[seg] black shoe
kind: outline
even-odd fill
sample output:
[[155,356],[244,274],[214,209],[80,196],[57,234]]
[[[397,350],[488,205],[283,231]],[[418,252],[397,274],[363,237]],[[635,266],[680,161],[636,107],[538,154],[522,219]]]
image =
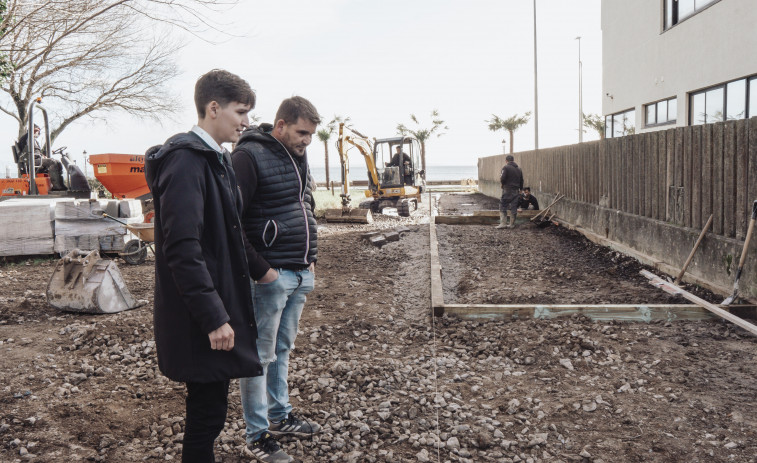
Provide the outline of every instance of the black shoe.
[[243,456],[251,457],[258,461],[268,463],[289,463],[294,460],[282,450],[276,440],[270,433],[266,432],[260,438],[253,442],[246,445],[243,451]]
[[289,435],[303,437],[307,437],[319,432],[321,428],[318,424],[298,417],[294,413],[290,413],[284,420],[277,422],[271,422],[269,429],[270,433],[278,436]]

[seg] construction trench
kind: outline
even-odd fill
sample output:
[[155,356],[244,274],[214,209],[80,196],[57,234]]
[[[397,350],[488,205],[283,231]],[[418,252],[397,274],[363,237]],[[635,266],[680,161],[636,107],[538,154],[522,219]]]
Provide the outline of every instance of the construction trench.
[[[428,198],[410,218],[377,215],[373,225],[319,224],[319,255],[316,290],[308,300],[291,364],[291,385],[294,408],[325,426],[312,440],[288,440],[283,447],[299,461],[410,462],[421,461],[562,462],[671,461],[755,462],[757,453],[754,407],[757,397],[757,337],[687,301],[657,289],[638,273],[645,268],[637,260],[595,244],[563,226],[536,227],[526,222],[513,230],[496,230],[493,225],[435,225],[440,280],[434,283],[429,256],[433,256]],[[133,296],[150,302],[134,310],[102,316],[61,313],[45,304],[43,275],[51,274],[54,260],[32,261],[0,266],[0,367],[4,373],[0,401],[0,461],[163,461],[177,456],[183,424],[183,386],[166,380],[157,371],[152,335],[153,263],[151,256],[144,265],[119,267]],[[217,454],[222,462],[240,462],[244,439],[239,394],[233,382],[227,426],[218,442]],[[496,200],[477,194],[441,194],[437,213],[457,216],[496,208]],[[376,247],[361,237],[367,232],[403,229],[398,239]],[[683,288],[710,302],[720,302],[723,297],[686,284]],[[578,310],[586,306],[626,307],[608,321],[608,310]]]

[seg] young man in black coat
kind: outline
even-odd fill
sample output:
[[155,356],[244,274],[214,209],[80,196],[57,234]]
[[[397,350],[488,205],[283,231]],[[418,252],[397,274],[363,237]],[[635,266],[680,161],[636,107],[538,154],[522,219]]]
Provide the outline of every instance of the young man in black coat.
[[268,265],[245,240],[240,221],[241,202],[229,154],[221,145],[238,140],[241,133],[249,124],[248,113],[255,105],[255,96],[248,83],[228,71],[214,70],[200,77],[195,86],[195,102],[199,122],[188,132],[174,135],[164,145],[151,148],[146,155],[146,176],[154,198],[155,212],[156,274],[154,312],[154,329],[160,371],[170,379],[186,383],[186,421],[181,462],[214,462],[213,443],[225,424],[229,379],[261,375],[262,370],[255,345],[256,329],[250,293],[250,278],[259,278],[267,272]]

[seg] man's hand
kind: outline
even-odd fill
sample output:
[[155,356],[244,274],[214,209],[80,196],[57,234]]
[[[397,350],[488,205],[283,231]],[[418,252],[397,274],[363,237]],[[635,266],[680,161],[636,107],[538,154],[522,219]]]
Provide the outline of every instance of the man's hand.
[[311,262],[311,263],[308,268],[309,271],[314,275],[315,275],[315,262]]
[[263,283],[261,284],[269,283],[275,281],[278,277],[279,276],[277,271],[273,268],[269,268],[265,275],[258,280],[257,279],[257,283]]
[[233,349],[234,345],[234,331],[228,323],[225,324],[208,334],[212,350],[222,350],[229,351]]

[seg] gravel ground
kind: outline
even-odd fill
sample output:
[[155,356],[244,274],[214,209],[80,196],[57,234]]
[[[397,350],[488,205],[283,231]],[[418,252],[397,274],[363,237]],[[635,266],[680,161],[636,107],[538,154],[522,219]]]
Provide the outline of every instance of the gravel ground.
[[[756,415],[751,412],[757,400],[757,345],[754,338],[726,322],[596,323],[579,316],[555,320],[477,321],[429,317],[428,236],[428,201],[411,218],[379,217],[373,225],[321,224],[316,290],[308,300],[291,366],[290,385],[295,409],[324,425],[323,431],[311,439],[284,441],[284,448],[299,461],[404,462],[612,462],[616,461],[757,462]],[[46,305],[43,294],[53,261],[32,261],[0,266],[0,461],[72,462],[77,461],[137,462],[179,459],[183,426],[183,385],[166,380],[158,373],[152,336],[153,262],[138,266],[118,264],[134,296],[151,301],[146,307],[115,315],[89,316],[60,313]],[[646,302],[666,300],[634,275],[639,264],[588,243],[579,236],[556,229],[495,230],[491,227],[438,226],[446,302],[549,302],[571,298],[577,301]],[[227,426],[217,443],[218,462],[242,462],[243,424],[236,381],[232,386]],[[442,212],[463,212],[492,207],[489,197],[444,194],[438,202]],[[363,231],[409,227],[400,240],[375,249],[360,238]],[[510,274],[501,269],[502,261],[523,263]],[[543,295],[528,285],[540,285]]]

